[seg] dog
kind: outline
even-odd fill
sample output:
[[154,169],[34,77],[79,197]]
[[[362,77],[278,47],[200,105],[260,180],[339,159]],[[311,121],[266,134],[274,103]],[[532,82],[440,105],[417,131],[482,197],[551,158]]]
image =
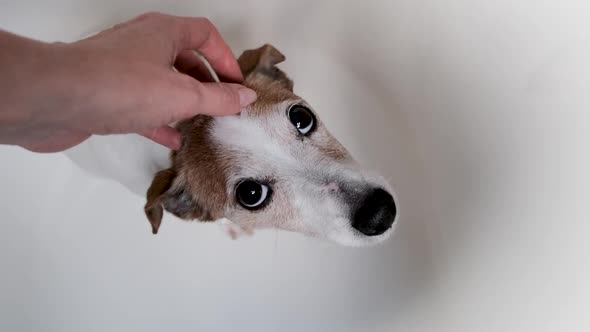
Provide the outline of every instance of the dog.
[[258,48],[246,51],[237,59],[244,77],[244,85],[255,90],[258,95],[258,100],[236,116],[214,117],[199,115],[174,125],[182,133],[183,141],[180,150],[171,152],[142,138],[129,135],[122,136],[92,137],[85,148],[74,148],[66,153],[82,167],[96,174],[114,179],[138,194],[148,196],[144,211],[154,234],[158,234],[165,211],[183,220],[221,221],[228,225],[228,233],[234,238],[241,234],[251,234],[254,229],[274,228],[329,240],[345,245],[358,246],[380,243],[389,237],[395,229],[397,209],[392,188],[384,178],[361,167],[323,124],[313,107],[293,92],[294,83],[277,65],[285,60],[285,56],[271,45],[266,44]]

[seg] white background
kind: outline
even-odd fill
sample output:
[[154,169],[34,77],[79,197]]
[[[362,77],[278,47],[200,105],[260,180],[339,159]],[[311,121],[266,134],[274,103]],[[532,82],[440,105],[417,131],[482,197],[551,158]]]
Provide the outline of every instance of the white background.
[[142,211],[144,201],[116,183],[90,177],[62,155],[37,155],[10,147],[0,147],[0,331],[586,331],[590,330],[590,220],[588,216],[590,177],[590,6],[587,1],[502,0],[296,1],[87,1],[0,1],[0,27],[47,41],[69,41],[149,10],[212,18],[237,53],[269,41],[288,56],[283,68],[294,78],[297,91],[311,102],[336,135],[359,160],[385,173],[397,191],[401,216],[398,231],[385,245],[355,250],[286,233],[262,232],[242,241],[229,241],[215,225],[188,224],[166,217],[160,235],[152,236]]

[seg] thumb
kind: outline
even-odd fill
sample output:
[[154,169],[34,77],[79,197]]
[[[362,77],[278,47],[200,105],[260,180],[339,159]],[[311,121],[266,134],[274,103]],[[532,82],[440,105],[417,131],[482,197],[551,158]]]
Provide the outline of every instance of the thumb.
[[139,132],[139,134],[157,143],[169,148],[173,150],[178,150],[181,146],[181,140],[182,142],[181,134],[174,128],[166,125],[156,128]]
[[239,113],[242,108],[246,107],[252,103],[257,99],[257,95],[255,91],[239,84],[225,83],[204,83],[190,78],[191,82],[188,87],[187,93],[189,102],[185,110],[178,110],[182,113],[178,115],[181,117],[176,119],[176,121],[191,117],[198,114],[204,114],[213,116],[230,115]]

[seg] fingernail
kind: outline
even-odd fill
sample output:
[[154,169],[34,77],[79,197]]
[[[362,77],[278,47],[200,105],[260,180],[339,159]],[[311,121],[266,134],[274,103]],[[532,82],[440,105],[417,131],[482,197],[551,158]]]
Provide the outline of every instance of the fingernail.
[[251,104],[257,99],[257,95],[255,91],[251,89],[247,88],[240,88],[238,91],[239,96],[240,104],[241,107],[245,107]]

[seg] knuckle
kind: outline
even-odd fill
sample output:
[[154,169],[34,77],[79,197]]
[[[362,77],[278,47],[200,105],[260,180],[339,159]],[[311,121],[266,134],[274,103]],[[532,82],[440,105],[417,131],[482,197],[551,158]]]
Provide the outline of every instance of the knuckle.
[[203,102],[204,95],[202,83],[192,78],[193,77],[186,76],[181,80],[183,87],[184,91],[186,91],[185,98],[183,98],[185,101],[181,107],[183,112],[189,112],[196,106]]
[[186,90],[191,91],[200,91],[202,86],[202,83],[192,77],[191,76],[182,74],[181,79],[181,83]]
[[198,81],[191,79],[192,81],[193,82],[189,83],[189,87],[192,97],[192,101],[196,103],[198,103],[203,100],[205,96],[205,92],[203,90],[203,84]]
[[148,138],[153,139],[156,137],[157,137],[157,133],[158,129],[156,128],[152,128],[154,129],[148,129],[140,133],[144,136]]
[[204,34],[208,36],[217,31],[214,25],[211,20],[205,17],[197,17],[199,18],[194,18],[193,24],[198,27],[199,27],[200,30],[204,32]]
[[205,26],[207,33],[208,31],[208,37],[210,38],[213,36],[217,37],[220,34],[217,28],[213,22],[206,18],[203,18],[206,20],[204,24],[204,28]]
[[198,17],[200,18],[196,18],[196,21],[205,28],[209,28],[209,29],[214,27],[213,23],[208,18],[204,17]]
[[139,21],[144,20],[151,20],[158,19],[163,17],[163,14],[159,12],[153,11],[149,12],[147,12],[137,17],[138,22]]
[[215,28],[213,24],[208,18],[202,17],[198,17],[194,18],[190,18],[181,20],[180,19],[178,27],[182,29],[186,33],[190,34],[191,30],[196,27],[200,30],[206,31],[210,31]]
[[229,105],[227,106],[238,107],[239,105],[239,96],[237,92],[233,89],[228,86],[223,86],[224,92],[224,96],[225,100],[224,101]]

